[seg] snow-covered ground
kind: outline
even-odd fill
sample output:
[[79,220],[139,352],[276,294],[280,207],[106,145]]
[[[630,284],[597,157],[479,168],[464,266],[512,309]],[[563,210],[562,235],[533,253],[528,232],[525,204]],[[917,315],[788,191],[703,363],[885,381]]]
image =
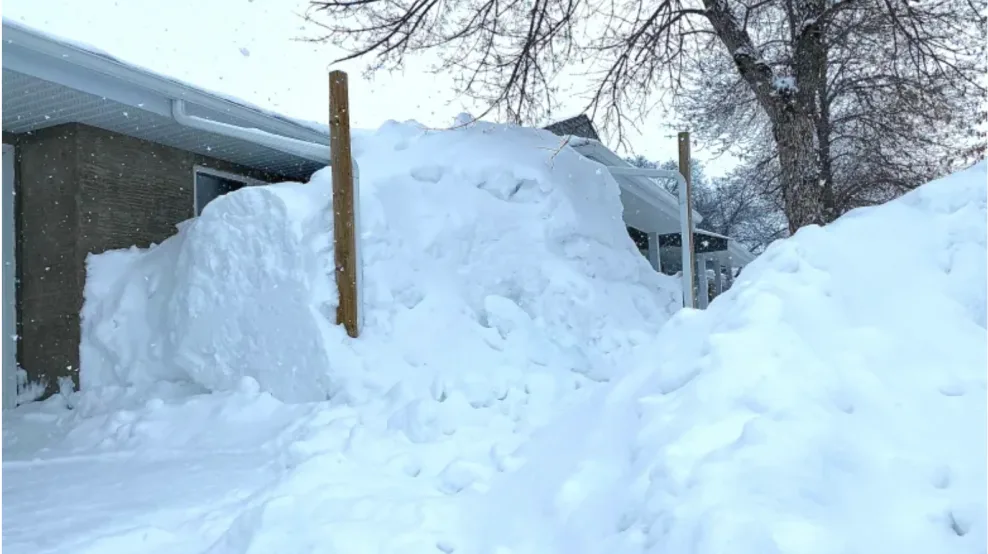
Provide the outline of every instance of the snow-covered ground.
[[366,316],[362,338],[353,342],[330,323],[334,311],[327,173],[310,182],[239,191],[216,201],[172,239],[149,251],[116,252],[91,258],[84,311],[83,390],[3,413],[3,547],[13,553],[458,553],[462,554],[978,552],[986,549],[986,165],[929,184],[892,204],[852,213],[825,229],[809,228],[772,247],[705,311],[674,311],[677,283],[652,273],[624,230],[615,183],[548,133],[483,124],[440,134],[408,124],[389,124],[355,142],[362,173],[362,235]]
[[792,554],[856,553],[984,553],[986,548],[986,372],[988,365],[986,330],[986,163],[929,184],[887,205],[854,211],[826,228],[804,228],[792,238],[777,243],[746,269],[734,287],[703,312],[684,311],[672,319],[627,375],[533,437],[517,455],[528,461],[519,471],[492,481],[492,493],[474,502],[484,524],[476,529],[517,552],[595,553],[600,552]]

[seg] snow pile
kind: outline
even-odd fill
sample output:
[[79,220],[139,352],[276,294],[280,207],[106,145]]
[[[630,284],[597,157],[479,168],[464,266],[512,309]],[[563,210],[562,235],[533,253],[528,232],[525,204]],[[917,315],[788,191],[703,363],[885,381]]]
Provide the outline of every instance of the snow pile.
[[735,286],[703,312],[684,310],[670,321],[633,372],[534,437],[521,454],[528,462],[519,472],[493,480],[491,495],[474,499],[477,540],[515,552],[597,553],[602,552],[785,554],[986,552],[986,284],[986,164],[982,164],[929,184],[887,205],[854,211],[826,228],[810,227],[775,245],[746,269]]
[[263,389],[286,401],[377,398],[400,381],[410,398],[445,398],[456,389],[474,406],[491,405],[513,386],[576,387],[584,375],[595,380],[609,379],[625,353],[654,335],[679,303],[676,281],[654,273],[636,249],[623,224],[617,185],[605,171],[562,144],[560,139],[545,131],[481,124],[435,133],[415,124],[388,123],[374,134],[355,136],[354,153],[359,164],[364,322],[361,340],[351,341],[335,324],[336,293],[333,273],[331,181],[329,170],[317,173],[309,184],[288,183],[240,190],[210,203],[200,217],[182,225],[178,235],[149,250],[117,251],[90,257],[83,313],[82,388],[129,385],[147,388],[157,381],[190,381],[212,391],[237,389],[243,377],[255,378]]
[[[638,347],[649,343],[680,303],[676,280],[654,273],[625,230],[617,186],[607,173],[543,131],[475,123],[449,132],[431,132],[416,125],[390,123],[372,134],[355,137],[354,152],[359,164],[364,321],[361,338],[353,341],[335,324],[330,172],[320,172],[308,184],[290,183],[240,190],[208,204],[200,218],[181,224],[179,234],[150,250],[123,250],[90,257],[83,313],[82,390],[18,408],[4,419],[4,504],[19,513],[8,518],[18,529],[3,541],[12,552],[209,552],[217,554],[283,552],[470,552],[475,538],[462,532],[472,514],[460,511],[460,499],[488,489],[492,477],[518,468],[512,453],[562,408],[582,400],[624,369]],[[38,489],[60,490],[60,518],[39,517]]]
[[[411,126],[390,124],[358,147],[364,176],[367,318],[363,339],[352,342],[326,321],[335,297],[326,272],[326,175],[307,185],[289,184],[231,194],[158,248],[93,257],[87,291],[86,334],[88,388],[3,413],[4,551],[39,553],[117,552],[241,554],[335,552],[514,554],[676,553],[680,554],[983,553],[986,548],[986,225],[986,164],[933,183],[890,204],[850,214],[826,228],[808,228],[773,246],[705,311],[682,310],[643,348],[630,348],[661,321],[671,284],[646,271],[614,212],[613,184],[567,150],[538,150],[556,141],[535,132],[481,125],[452,133],[425,133]],[[305,396],[251,356],[295,366],[295,378],[350,402],[285,403],[272,396]],[[615,379],[595,385],[569,370],[589,367]],[[253,354],[234,359],[238,347]]]

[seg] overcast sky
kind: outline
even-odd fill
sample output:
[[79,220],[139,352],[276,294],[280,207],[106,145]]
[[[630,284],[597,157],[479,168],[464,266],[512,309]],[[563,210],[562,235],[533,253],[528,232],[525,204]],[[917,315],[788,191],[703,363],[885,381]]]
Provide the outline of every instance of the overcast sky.
[[[296,40],[314,33],[300,18],[308,0],[6,0],[3,4],[3,17],[69,39],[92,45],[130,63],[297,118],[327,122],[327,73],[331,61],[341,53],[331,46]],[[354,62],[335,68],[349,71],[352,127],[374,129],[387,120],[414,120],[432,127],[446,127],[461,112],[481,113],[482,109],[452,94],[450,79],[427,73],[428,60],[412,61],[401,74],[379,74],[370,81],[364,80],[361,69],[366,62]],[[634,152],[659,161],[677,158],[675,130],[664,127],[658,113],[648,120],[643,133],[629,135]],[[708,173],[719,176],[733,164],[726,159],[708,161]],[[579,104],[559,114],[559,119],[577,114]],[[703,149],[695,146],[694,155],[701,159],[709,159]]]

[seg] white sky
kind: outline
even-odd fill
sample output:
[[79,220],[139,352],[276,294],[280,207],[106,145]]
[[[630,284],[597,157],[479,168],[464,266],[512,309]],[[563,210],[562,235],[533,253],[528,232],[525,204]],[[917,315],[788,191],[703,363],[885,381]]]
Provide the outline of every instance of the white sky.
[[[333,47],[294,40],[318,31],[305,26],[301,16],[307,0],[7,0],[3,2],[3,17],[65,38],[92,45],[130,63],[297,118],[326,122],[328,106],[327,72],[331,61],[341,53]],[[459,112],[478,113],[483,109],[453,95],[450,79],[425,72],[428,60],[411,62],[402,74],[379,74],[370,82],[361,77],[364,62],[356,61],[333,69],[345,69],[350,75],[351,126],[374,129],[387,120],[413,119],[432,127],[448,127]],[[644,133],[629,135],[633,151],[657,161],[677,158],[675,130],[663,127],[661,115],[649,118]],[[702,148],[694,145],[694,157],[708,161],[708,174],[720,175],[734,165],[731,159],[709,160]],[[560,113],[558,120],[578,113],[580,104]]]

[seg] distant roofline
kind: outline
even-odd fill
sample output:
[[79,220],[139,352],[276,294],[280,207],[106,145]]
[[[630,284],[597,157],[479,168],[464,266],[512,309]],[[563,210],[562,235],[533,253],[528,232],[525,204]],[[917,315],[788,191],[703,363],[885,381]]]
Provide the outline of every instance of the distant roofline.
[[560,120],[556,121],[545,126],[544,129],[561,136],[577,136],[592,140],[600,141],[600,137],[590,118],[584,112],[580,114]]

